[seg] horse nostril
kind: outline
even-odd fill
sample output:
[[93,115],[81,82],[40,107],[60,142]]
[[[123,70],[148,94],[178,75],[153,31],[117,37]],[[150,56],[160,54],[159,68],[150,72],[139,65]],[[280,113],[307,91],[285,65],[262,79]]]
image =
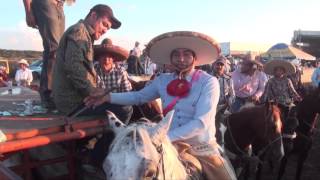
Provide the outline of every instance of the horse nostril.
[[156,171],[152,169],[148,169],[150,170],[147,170],[145,174],[145,178],[155,178],[156,176]]

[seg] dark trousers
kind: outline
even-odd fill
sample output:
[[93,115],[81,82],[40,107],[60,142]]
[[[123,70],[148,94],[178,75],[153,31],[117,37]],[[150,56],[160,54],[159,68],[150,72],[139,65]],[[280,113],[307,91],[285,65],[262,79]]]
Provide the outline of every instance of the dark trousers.
[[40,34],[42,38],[44,51],[43,52],[43,62],[41,74],[40,79],[40,95],[42,103],[46,103],[51,100],[52,75],[53,67],[55,62],[56,54],[60,39],[64,33],[65,25],[65,18],[63,8],[63,4],[59,3],[55,3],[51,0],[32,0],[32,8]]
[[144,74],[144,69],[141,63],[139,58],[135,56],[130,56],[127,61],[128,65],[127,72],[130,74],[139,75]]

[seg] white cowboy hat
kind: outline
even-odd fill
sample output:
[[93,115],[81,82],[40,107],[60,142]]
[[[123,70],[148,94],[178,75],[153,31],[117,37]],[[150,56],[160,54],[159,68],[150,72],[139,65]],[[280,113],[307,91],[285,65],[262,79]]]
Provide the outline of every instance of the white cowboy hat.
[[29,62],[28,64],[27,60],[23,59],[22,58],[19,62],[18,60],[18,64],[26,64],[24,65],[29,66]]
[[274,73],[274,68],[277,67],[283,67],[285,70],[287,75],[294,74],[296,72],[296,68],[295,67],[291,62],[284,60],[271,60],[264,65],[264,70],[266,74],[273,75]]
[[170,32],[162,34],[152,39],[148,44],[146,48],[146,52],[147,52],[152,61],[158,64],[171,64],[170,57],[172,50],[179,48],[186,48],[191,50],[195,52],[197,58],[195,62],[196,66],[207,64],[211,64],[218,58],[221,51],[219,44],[215,40],[208,36],[204,34],[196,32],[186,31],[177,31],[173,32]]

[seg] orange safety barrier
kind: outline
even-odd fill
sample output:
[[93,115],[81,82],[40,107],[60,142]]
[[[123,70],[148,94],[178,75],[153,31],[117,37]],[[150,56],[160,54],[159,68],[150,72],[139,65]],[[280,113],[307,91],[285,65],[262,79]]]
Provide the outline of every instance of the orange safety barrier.
[[[5,133],[8,142],[9,141],[20,139],[24,139],[33,137],[43,135],[61,132],[64,131],[64,124],[63,126],[46,128],[44,129],[33,129],[24,131],[20,131],[15,133]],[[106,125],[106,121],[104,120],[92,120],[90,121],[79,122],[71,124],[70,123],[70,128],[75,130],[80,129],[91,128],[95,127],[104,126]]]
[[39,136],[33,137],[31,138],[12,141],[4,142],[5,143],[0,143],[0,154],[17,151],[36,147],[50,144],[52,143],[66,141],[75,139],[79,139],[101,133],[107,128],[104,127],[97,127],[93,128],[83,129],[79,129],[69,132],[62,132],[58,133]]

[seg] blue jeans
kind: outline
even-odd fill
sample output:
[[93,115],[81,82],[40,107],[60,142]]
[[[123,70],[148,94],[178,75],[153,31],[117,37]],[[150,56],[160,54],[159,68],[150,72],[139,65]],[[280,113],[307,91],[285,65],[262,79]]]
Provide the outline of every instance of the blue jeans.
[[43,53],[43,62],[40,79],[40,95],[42,103],[46,103],[51,100],[52,74],[56,56],[56,52],[59,44],[60,39],[64,33],[65,25],[65,18],[63,8],[63,4],[59,3],[55,3],[51,0],[32,0],[32,8],[39,31],[42,38],[43,46],[44,50]]
[[247,99],[248,98],[244,98],[236,97],[234,102],[231,106],[232,113],[238,112],[242,106],[246,103]]

